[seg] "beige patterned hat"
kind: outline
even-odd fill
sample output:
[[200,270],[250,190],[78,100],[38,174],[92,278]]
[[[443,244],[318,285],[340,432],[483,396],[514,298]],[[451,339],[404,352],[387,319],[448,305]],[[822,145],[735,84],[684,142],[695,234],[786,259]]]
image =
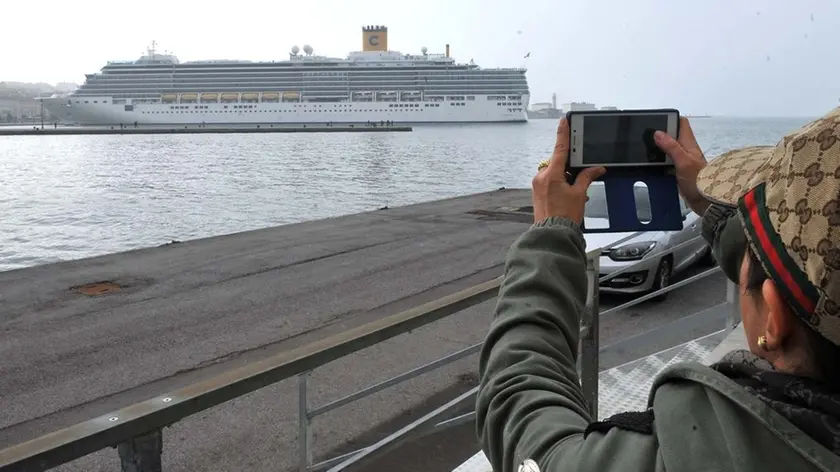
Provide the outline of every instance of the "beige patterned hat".
[[761,262],[765,271],[778,287],[796,313],[820,334],[840,346],[840,108],[836,108],[823,117],[784,137],[775,147],[750,147],[725,153],[708,164],[698,176],[698,188],[713,202],[736,207],[751,248]]

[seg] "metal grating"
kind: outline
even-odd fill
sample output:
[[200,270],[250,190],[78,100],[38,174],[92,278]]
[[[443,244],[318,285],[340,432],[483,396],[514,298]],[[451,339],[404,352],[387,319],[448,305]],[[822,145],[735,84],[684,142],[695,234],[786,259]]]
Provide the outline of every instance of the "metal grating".
[[666,350],[614,368],[601,372],[599,376],[599,419],[603,419],[624,411],[635,411],[645,409],[651,385],[656,376],[663,370],[670,365],[682,362],[698,362],[706,358],[722,340],[723,333],[717,333]]

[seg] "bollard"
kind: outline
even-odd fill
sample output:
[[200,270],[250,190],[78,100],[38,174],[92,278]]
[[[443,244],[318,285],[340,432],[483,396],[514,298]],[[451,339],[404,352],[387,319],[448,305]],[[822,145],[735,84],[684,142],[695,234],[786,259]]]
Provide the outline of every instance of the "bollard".
[[156,430],[143,436],[138,436],[131,439],[118,445],[118,451],[120,458],[122,472],[162,472],[162,430]]

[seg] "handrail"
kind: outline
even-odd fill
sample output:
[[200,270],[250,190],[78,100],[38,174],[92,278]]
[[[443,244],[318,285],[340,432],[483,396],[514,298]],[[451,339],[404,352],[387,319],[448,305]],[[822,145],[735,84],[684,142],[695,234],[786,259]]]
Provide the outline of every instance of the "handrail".
[[[160,470],[161,429],[188,416],[296,375],[300,381],[300,436],[301,470],[312,471],[328,468],[336,470],[380,452],[380,443],[316,464],[312,463],[310,422],[315,417],[353,401],[474,353],[481,347],[479,343],[364,389],[310,410],[306,401],[308,373],[314,368],[438,320],[495,297],[503,279],[499,277],[489,281],[424,304],[303,346],[232,370],[188,386],[8,448],[0,451],[0,472],[24,470],[42,470],[62,464],[109,446],[117,446],[123,463],[123,470]],[[598,307],[599,285],[620,273],[647,262],[648,257],[599,279],[600,249],[587,253],[587,285],[586,310],[582,317],[580,344],[580,377],[586,400],[593,412],[597,412],[598,386],[598,319],[600,315],[635,304],[712,274],[720,269],[712,269],[629,303],[601,313]],[[470,418],[470,413],[437,423],[441,411],[435,410],[434,421],[423,422],[423,429],[429,431],[459,423]],[[157,455],[157,467],[132,462],[144,447]],[[694,238],[656,255],[667,254],[698,240]],[[407,434],[398,434],[391,439],[406,438]],[[733,296],[730,289],[727,299],[732,302]]]
[[321,406],[308,411],[308,415],[311,419],[377,392],[387,388],[418,376],[454,361],[478,352],[483,343],[477,343],[468,347],[443,357],[437,360],[416,368],[343,397]]
[[303,346],[229,371],[183,388],[31,440],[0,451],[0,471],[43,470],[78,458],[108,446],[117,445],[149,432],[156,431],[186,417],[277,382],[320,366],[326,363],[420,327],[496,296],[501,281],[500,277],[444,297]]
[[602,316],[608,314],[626,309],[639,304],[663,294],[684,286],[707,277],[721,272],[720,267],[714,267],[685,279],[653,292],[640,296],[620,305],[611,308],[600,313]]

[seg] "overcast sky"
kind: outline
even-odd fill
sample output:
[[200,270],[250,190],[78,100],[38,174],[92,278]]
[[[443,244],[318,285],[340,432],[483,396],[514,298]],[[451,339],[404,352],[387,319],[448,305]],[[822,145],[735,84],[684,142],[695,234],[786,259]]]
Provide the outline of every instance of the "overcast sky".
[[361,48],[361,27],[370,23],[389,26],[389,49],[417,54],[422,46],[441,53],[448,42],[457,61],[473,61],[484,67],[526,66],[533,102],[549,101],[555,91],[559,102],[584,101],[627,108],[676,107],[684,113],[753,116],[816,116],[839,104],[840,86],[840,0],[478,0],[309,0],[229,1],[145,0],[138,2],[80,0],[41,1],[36,4],[3,0],[0,4],[4,43],[0,56],[0,80],[83,83],[85,73],[97,72],[108,60],[137,59],[153,39],[161,50],[173,51],[181,60],[216,59],[285,60],[292,45],[312,44],[316,54],[340,57]]

